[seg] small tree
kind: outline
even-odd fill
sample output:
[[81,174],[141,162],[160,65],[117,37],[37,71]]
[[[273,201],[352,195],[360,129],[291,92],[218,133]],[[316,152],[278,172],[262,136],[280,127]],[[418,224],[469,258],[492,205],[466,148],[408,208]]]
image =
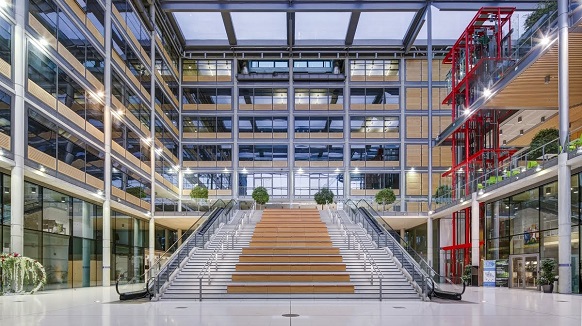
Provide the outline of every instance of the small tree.
[[[542,156],[546,154],[558,154],[559,146],[559,142],[555,140],[559,138],[559,130],[554,128],[540,130],[532,139],[530,145],[530,150],[527,155],[527,160],[535,160]],[[541,147],[544,146],[544,148]]]
[[394,203],[396,199],[396,197],[393,190],[389,188],[387,188],[380,190],[375,196],[375,200],[377,204],[381,204],[383,205],[383,209],[385,212],[385,205]]
[[334,195],[332,191],[328,188],[324,187],[314,195],[314,199],[318,205],[322,205],[322,210],[324,204],[331,203],[333,202]]
[[266,204],[269,200],[269,195],[265,187],[258,187],[253,190],[252,197],[255,201],[257,204],[262,205]]
[[208,197],[208,189],[205,187],[200,185],[197,185],[191,190],[190,194],[190,196],[193,200],[194,198],[196,202],[199,206],[199,200],[202,199],[207,199]]
[[452,192],[452,188],[448,185],[440,185],[436,190],[433,196],[434,202],[438,204],[438,203],[442,203],[448,201],[452,196],[451,197]]
[[538,3],[537,9],[529,14],[526,19],[524,25],[524,29],[527,31],[537,23],[544,15],[549,14],[557,10],[557,1],[551,1],[547,0]]

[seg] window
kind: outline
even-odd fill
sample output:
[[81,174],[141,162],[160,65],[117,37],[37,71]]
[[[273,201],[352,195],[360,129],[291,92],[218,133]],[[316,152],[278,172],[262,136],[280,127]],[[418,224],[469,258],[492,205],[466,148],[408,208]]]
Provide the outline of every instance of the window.
[[380,144],[361,144],[356,145],[351,145],[351,149],[350,161],[399,161],[400,159],[399,153],[400,145]]
[[364,189],[377,190],[387,188],[395,189],[399,189],[400,174],[396,173],[353,173],[350,175],[351,181],[351,189]]
[[352,138],[397,138],[399,134],[399,121],[398,117],[362,116],[356,116],[351,118],[351,130]]
[[373,60],[351,60],[350,68],[351,81],[398,81],[399,71],[399,60],[387,60],[375,59]]
[[258,144],[254,145],[239,145],[239,161],[286,161],[288,157],[287,149],[287,145]]
[[329,188],[334,194],[334,198],[343,197],[344,191],[343,174],[311,173],[306,174],[302,173],[295,173],[295,187],[294,192],[296,197],[312,199],[316,192],[317,192],[324,187]]
[[288,196],[288,175],[285,173],[239,173],[239,196],[244,197],[249,197],[252,195],[252,191],[258,186],[265,187],[270,197],[275,198],[282,198]]

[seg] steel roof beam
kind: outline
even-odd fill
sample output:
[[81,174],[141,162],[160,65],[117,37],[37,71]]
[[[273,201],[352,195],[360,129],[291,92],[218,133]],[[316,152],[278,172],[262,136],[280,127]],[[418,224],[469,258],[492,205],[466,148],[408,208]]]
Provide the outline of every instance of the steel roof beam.
[[290,1],[286,0],[258,1],[235,1],[191,0],[160,0],[161,7],[164,11],[177,12],[221,12],[226,11],[249,12],[317,12],[362,11],[382,11],[387,12],[417,11],[427,4],[425,0],[377,0],[345,0],[331,1],[319,0],[315,1],[299,0]]
[[409,27],[403,39],[403,46],[405,50],[405,54],[409,52],[416,39],[418,34],[422,28],[425,21],[425,18],[429,4],[426,4],[422,9],[417,12],[413,18]]
[[295,44],[295,13],[293,12],[288,12],[287,15],[287,44],[290,48],[294,46]]
[[350,19],[347,30],[345,40],[345,45],[352,45],[354,40],[356,30],[359,20],[361,13],[362,12],[356,11],[355,11],[351,13]]
[[231,14],[228,12],[221,12],[221,14],[225,28],[229,44],[230,45],[237,45],[237,41],[233,23],[232,20]]

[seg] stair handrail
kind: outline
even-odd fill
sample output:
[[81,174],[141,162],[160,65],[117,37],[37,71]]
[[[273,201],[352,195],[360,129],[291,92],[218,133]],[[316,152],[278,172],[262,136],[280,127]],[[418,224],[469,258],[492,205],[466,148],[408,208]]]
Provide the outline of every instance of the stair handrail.
[[[351,231],[352,236],[357,243],[358,251],[358,260],[361,256],[360,251],[363,251],[364,255],[364,272],[367,269],[366,262],[367,259],[370,263],[370,278],[371,284],[374,284],[374,271],[379,279],[384,278],[383,274],[377,265],[371,254],[365,246],[359,235],[356,231]],[[330,208],[329,203],[327,206],[328,213],[330,217],[333,225],[334,221],[334,211],[335,213],[335,218],[337,218],[341,230],[344,231],[343,236],[349,236],[347,227],[343,221],[340,217],[336,208],[333,212]],[[350,242],[348,237],[348,248],[349,250]]]
[[366,259],[370,262],[371,276],[371,284],[375,284],[374,283],[373,279],[374,269],[378,278],[378,279],[383,278],[384,278],[383,274],[377,265],[375,261],[372,256],[368,250],[364,245],[363,241],[361,240],[359,235],[356,231],[351,231],[351,233],[357,243],[358,247],[358,259],[360,259],[360,250],[363,251],[364,257],[364,271],[366,271]]
[[[172,257],[179,249],[185,243],[184,239],[189,237],[197,232],[198,230],[204,223],[198,224],[199,221],[211,214],[217,209],[221,207],[218,206],[226,207],[229,203],[225,203],[223,199],[217,199],[209,208],[209,209],[200,216],[196,220],[171,246],[167,248],[165,252],[157,257],[155,261],[150,263],[148,269],[142,274],[132,277],[126,284],[142,284],[142,279],[145,286],[145,295],[151,298],[154,294],[149,291],[153,286],[153,280],[155,272],[154,266],[158,266],[158,272],[162,270],[172,259]],[[121,293],[119,289],[119,284],[123,277],[119,277],[116,281],[116,292],[121,296],[130,292]],[[179,245],[181,241],[183,243]]]
[[[153,286],[154,293],[150,293],[150,295],[155,296],[160,294],[160,291],[165,284],[170,281],[170,277],[176,270],[182,268],[182,263],[186,258],[190,256],[190,252],[195,248],[201,246],[203,247],[206,242],[210,240],[211,234],[217,229],[216,225],[218,224],[227,222],[233,214],[232,211],[236,204],[236,200],[231,199],[220,212],[216,211],[220,208],[216,208],[211,212],[219,214],[219,215],[205,231],[197,231],[204,223],[197,228],[196,231],[191,233],[186,239],[170,257],[164,265],[160,268],[156,274],[149,278],[154,279]],[[176,264],[172,265],[176,260],[180,260]],[[208,216],[211,217],[212,213]]]
[[226,232],[221,238],[217,247],[213,251],[210,256],[205,263],[202,269],[199,273],[196,278],[203,279],[206,274],[208,274],[208,284],[212,283],[211,282],[211,273],[210,269],[214,261],[216,271],[218,268],[218,250],[220,250],[222,259],[224,259],[224,242],[228,240],[231,235],[232,237],[234,247],[234,240],[236,236],[238,231],[241,230],[244,224],[244,221],[247,216],[246,212],[242,217],[237,223],[234,230],[230,232]]
[[[398,241],[396,239],[393,234],[395,231],[388,225],[388,226],[393,232],[389,232],[384,225],[387,225],[387,224],[375,210],[364,200],[360,200],[357,204],[365,203],[368,207],[367,211],[372,211],[377,216],[376,220],[380,219],[383,223],[379,224],[385,231],[383,235],[387,246],[391,241],[392,245],[391,251],[393,256],[397,259],[400,258],[400,263],[403,269],[405,269],[412,279],[418,286],[418,290],[422,295],[430,297],[438,285],[434,278],[437,277],[441,280],[451,284],[455,284],[449,278],[442,276],[438,273],[417,253],[405,241],[399,237],[402,242],[406,244],[407,249]],[[358,209],[359,206],[351,200],[345,200],[345,206],[355,211],[355,214],[361,214]],[[417,275],[420,277],[421,283],[415,280]],[[417,256],[417,259],[413,258],[410,251]],[[377,243],[380,248],[381,244]],[[396,251],[399,251],[399,256]],[[353,205],[353,208],[349,205]]]

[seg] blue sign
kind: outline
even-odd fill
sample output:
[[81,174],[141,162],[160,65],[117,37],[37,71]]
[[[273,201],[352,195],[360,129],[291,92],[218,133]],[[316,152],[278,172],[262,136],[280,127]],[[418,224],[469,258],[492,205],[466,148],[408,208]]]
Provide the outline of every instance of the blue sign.
[[486,287],[495,287],[496,283],[496,261],[494,260],[485,260],[484,262],[483,275],[483,286]]

